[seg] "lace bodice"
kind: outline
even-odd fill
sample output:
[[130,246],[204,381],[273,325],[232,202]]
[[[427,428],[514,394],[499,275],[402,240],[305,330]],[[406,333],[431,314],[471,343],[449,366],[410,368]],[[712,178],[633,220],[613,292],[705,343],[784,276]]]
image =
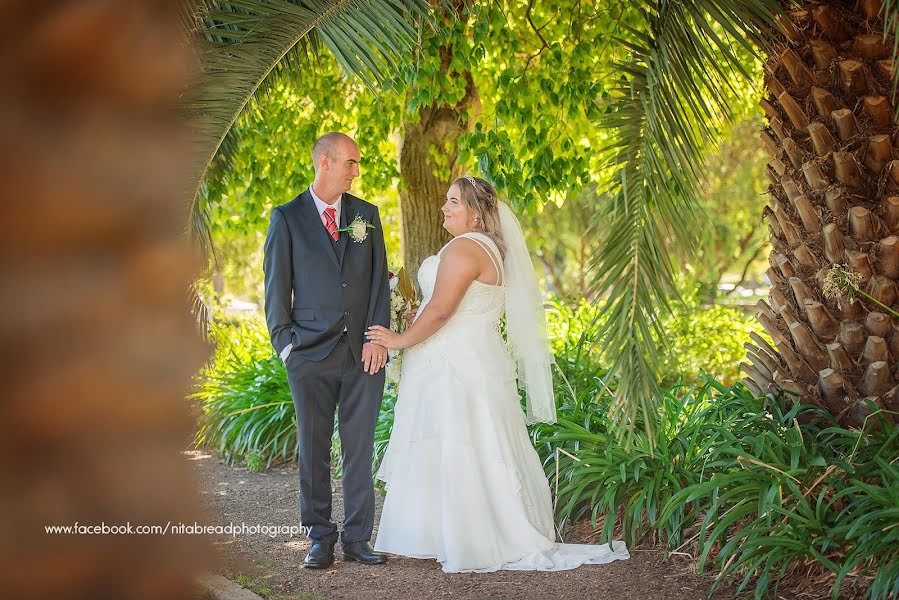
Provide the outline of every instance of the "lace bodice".
[[[505,290],[502,280],[500,285],[491,285],[477,281],[473,281],[460,303],[451,321],[460,318],[476,316],[485,318],[497,323],[504,312]],[[440,250],[437,255],[427,257],[422,263],[418,272],[418,281],[422,294],[422,302],[418,311],[418,315],[429,301],[433,293],[436,282],[438,269],[442,253],[452,241]],[[467,237],[487,245],[496,260],[500,260],[500,255],[497,247],[489,237],[483,234],[473,232],[463,234],[459,237]],[[499,262],[500,279],[503,279],[501,262]]]

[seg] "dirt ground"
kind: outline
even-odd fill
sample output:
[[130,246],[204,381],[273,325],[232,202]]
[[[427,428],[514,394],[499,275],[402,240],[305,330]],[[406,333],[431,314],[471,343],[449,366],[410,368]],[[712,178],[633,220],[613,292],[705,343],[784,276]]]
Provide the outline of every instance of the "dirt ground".
[[[338,544],[335,565],[325,570],[303,569],[301,565],[310,544],[303,535],[291,537],[285,534],[272,538],[265,535],[222,536],[214,541],[219,560],[219,572],[266,597],[282,600],[362,599],[406,600],[432,598],[484,599],[577,599],[588,598],[694,600],[706,599],[712,578],[693,573],[688,558],[665,563],[661,550],[630,548],[631,559],[603,565],[586,565],[574,570],[555,572],[503,571],[485,574],[473,573],[445,574],[436,561],[411,559],[391,555],[387,565],[368,566],[342,562]],[[195,469],[211,525],[299,525],[298,477],[295,466],[273,468],[264,472],[253,472],[241,467],[227,466],[221,459],[203,452],[184,453]],[[565,542],[592,543],[590,524],[580,524],[567,533]],[[332,519],[339,524],[344,516],[339,481],[332,481],[334,512]],[[732,592],[720,588],[712,598],[719,600],[737,598]],[[376,533],[383,498],[376,494]]]

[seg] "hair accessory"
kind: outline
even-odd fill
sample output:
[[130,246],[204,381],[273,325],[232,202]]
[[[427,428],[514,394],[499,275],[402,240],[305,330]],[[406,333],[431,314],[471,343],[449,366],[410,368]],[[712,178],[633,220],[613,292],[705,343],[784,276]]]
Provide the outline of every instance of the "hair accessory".
[[475,186],[476,183],[475,178],[470,175],[465,175],[464,178],[468,180],[468,182]]

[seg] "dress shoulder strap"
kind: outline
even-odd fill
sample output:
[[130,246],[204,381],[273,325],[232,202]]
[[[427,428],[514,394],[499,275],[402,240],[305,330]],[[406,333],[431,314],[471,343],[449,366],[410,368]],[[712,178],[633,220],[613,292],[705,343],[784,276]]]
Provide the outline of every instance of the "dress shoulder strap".
[[469,232],[461,235],[478,243],[485,251],[493,264],[497,274],[497,280],[495,285],[501,285],[505,279],[503,267],[498,248],[493,240],[485,234],[477,232]]

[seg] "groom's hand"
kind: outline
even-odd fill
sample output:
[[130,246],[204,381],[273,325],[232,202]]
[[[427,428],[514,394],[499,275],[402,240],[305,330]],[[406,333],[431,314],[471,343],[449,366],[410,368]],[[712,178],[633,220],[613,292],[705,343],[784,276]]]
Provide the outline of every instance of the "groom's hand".
[[387,349],[379,344],[368,342],[363,345],[362,352],[363,368],[366,373],[375,374],[386,364],[387,358]]

